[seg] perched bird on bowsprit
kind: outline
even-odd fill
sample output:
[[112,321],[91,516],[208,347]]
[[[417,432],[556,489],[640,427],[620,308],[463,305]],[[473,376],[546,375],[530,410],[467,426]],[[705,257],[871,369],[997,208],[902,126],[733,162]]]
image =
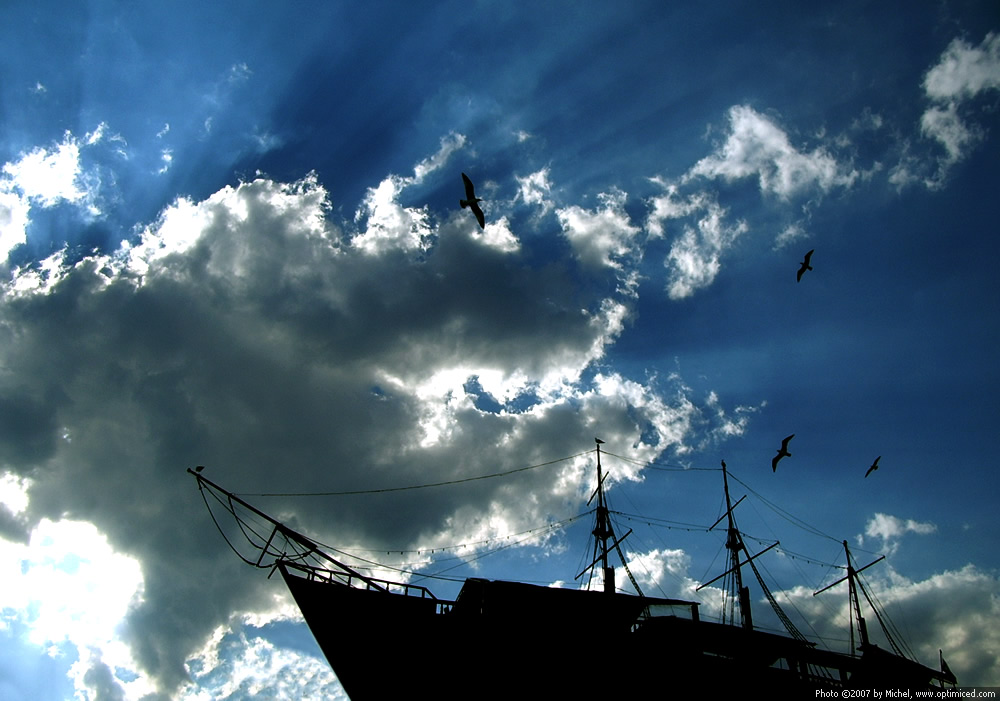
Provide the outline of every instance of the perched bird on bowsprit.
[[799,269],[797,273],[797,282],[800,281],[804,273],[808,270],[813,270],[810,264],[811,257],[815,249],[813,249],[806,253]]
[[868,469],[865,475],[865,479],[874,471],[878,469],[878,463],[881,456],[878,456],[872,464]]
[[484,214],[478,203],[483,200],[475,196],[474,185],[463,171],[462,176],[465,188],[466,199],[460,199],[460,205],[463,209],[468,207],[473,211],[480,226],[483,230],[485,227],[485,219]]
[[789,443],[795,434],[792,434],[783,439],[781,446],[776,455],[772,460],[772,470],[776,473],[777,464],[782,458],[791,456],[787,449]]

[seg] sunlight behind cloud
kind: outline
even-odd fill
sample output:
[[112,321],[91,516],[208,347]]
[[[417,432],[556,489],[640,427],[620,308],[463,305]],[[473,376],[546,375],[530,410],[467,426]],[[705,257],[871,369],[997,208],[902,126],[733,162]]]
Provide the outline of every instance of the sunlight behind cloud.
[[43,518],[33,530],[28,545],[0,541],[4,554],[0,559],[8,568],[3,575],[5,586],[4,604],[11,611],[19,611],[19,622],[29,625],[28,642],[53,651],[68,643],[80,658],[71,672],[80,691],[88,686],[87,675],[94,665],[107,664],[129,673],[115,684],[129,687],[135,695],[152,690],[148,679],[135,673],[137,666],[128,647],[121,638],[121,627],[127,615],[143,598],[144,582],[139,562],[114,551],[106,537],[91,524],[77,521],[51,521]]

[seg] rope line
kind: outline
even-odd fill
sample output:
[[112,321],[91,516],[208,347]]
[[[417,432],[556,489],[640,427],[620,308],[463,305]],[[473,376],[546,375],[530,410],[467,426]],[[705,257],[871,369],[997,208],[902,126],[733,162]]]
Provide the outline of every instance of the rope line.
[[252,493],[234,493],[238,496],[243,497],[249,496],[256,497],[303,497],[326,496],[344,496],[395,492],[430,488],[508,476],[514,474],[552,465],[558,463],[572,460],[592,452],[588,450],[574,455],[538,464],[490,474],[432,483],[374,489],[320,492]]

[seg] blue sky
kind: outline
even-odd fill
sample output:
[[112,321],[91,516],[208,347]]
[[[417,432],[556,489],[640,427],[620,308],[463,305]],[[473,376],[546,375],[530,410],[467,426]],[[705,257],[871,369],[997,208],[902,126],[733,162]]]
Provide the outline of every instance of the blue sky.
[[[819,603],[810,594],[838,575],[789,554],[842,564],[845,538],[861,560],[887,555],[869,580],[923,664],[934,665],[939,647],[963,684],[999,684],[997,479],[990,457],[996,433],[1000,288],[988,262],[999,173],[1000,17],[994,2],[850,3],[815,8],[784,2],[702,4],[446,3],[411,8],[392,3],[300,3],[293,9],[261,3],[7,3],[0,12],[0,559],[3,568],[0,685],[4,698],[218,698],[343,696],[278,581],[244,567],[216,534],[185,468],[206,464],[212,479],[241,494],[366,490],[447,481],[536,465],[591,450],[595,435],[606,441],[612,509],[707,527],[720,515],[722,458],[733,472],[743,530],[784,548],[767,562],[774,588],[835,649],[847,640],[844,594]],[[572,585],[590,531],[585,520],[481,558],[511,536],[582,513],[593,486],[592,454],[512,476],[447,487],[344,498],[259,497],[257,505],[352,553],[404,552],[389,563],[426,574],[480,576]],[[622,518],[630,565],[647,593],[717,602],[717,590],[692,591],[719,572],[721,536]],[[488,226],[459,208],[463,171],[476,183]],[[773,473],[769,463],[784,436],[794,433],[790,457]],[[797,529],[770,502],[812,525],[821,535]],[[454,596],[456,582],[429,579],[442,596]],[[796,283],[796,270],[809,249],[813,267]]]

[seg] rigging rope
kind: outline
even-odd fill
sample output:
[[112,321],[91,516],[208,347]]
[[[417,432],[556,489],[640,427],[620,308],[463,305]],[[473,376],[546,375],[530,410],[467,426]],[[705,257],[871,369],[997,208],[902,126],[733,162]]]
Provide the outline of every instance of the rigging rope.
[[235,493],[236,496],[271,497],[303,497],[326,496],[343,496],[384,493],[431,488],[488,479],[503,477],[575,459],[593,451],[588,450],[574,455],[534,465],[514,469],[507,471],[433,483],[429,483],[396,487],[362,490],[333,491],[323,492],[253,493]]

